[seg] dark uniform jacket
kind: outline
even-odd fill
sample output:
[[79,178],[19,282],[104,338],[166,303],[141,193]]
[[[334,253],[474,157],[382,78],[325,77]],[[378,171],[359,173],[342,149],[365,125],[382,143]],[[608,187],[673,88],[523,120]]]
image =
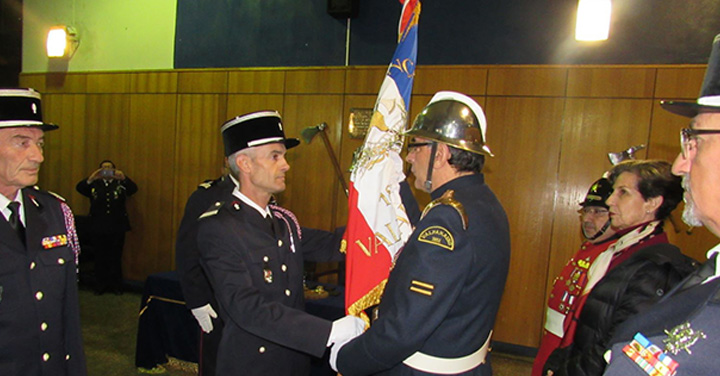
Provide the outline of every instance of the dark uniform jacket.
[[[720,277],[703,284],[699,284],[704,278],[689,284],[689,288],[684,288],[686,283],[693,279],[693,274],[686,281],[680,284],[681,287],[670,293],[661,301],[643,313],[629,319],[618,328],[612,340],[612,355],[610,363],[605,371],[605,375],[639,376],[648,374],[624,353],[623,349],[638,332],[645,336],[651,343],[665,351],[666,341],[675,345],[696,341],[685,350],[681,348],[676,355],[668,351],[664,352],[677,363],[676,376],[701,375],[716,375],[720,366]],[[712,259],[705,263],[698,272],[702,273],[706,265],[713,274],[716,260]],[[688,329],[679,331],[679,335],[671,336],[664,331],[672,333],[675,328],[683,324],[687,325]]]
[[217,201],[233,201],[232,193],[235,185],[230,177],[226,175],[215,180],[202,183],[195,192],[191,195],[186,204],[185,211],[178,230],[176,245],[176,263],[180,278],[180,282],[187,307],[192,309],[211,304],[213,308],[217,310],[218,306],[214,298],[210,283],[200,265],[200,257],[197,242],[198,218]]
[[[509,226],[504,209],[484,181],[482,173],[457,178],[436,189],[431,195],[434,201],[450,190],[454,190],[454,198],[463,206],[469,220],[467,229],[463,229],[462,217],[454,207],[447,205],[435,206],[420,220],[401,253],[389,277],[379,309],[378,318],[367,331],[344,346],[338,354],[338,371],[344,376],[377,374],[382,375],[429,375],[403,364],[404,360],[418,351],[428,355],[444,358],[459,358],[473,353],[482,347],[492,330],[507,276],[510,254]],[[491,375],[488,358],[484,364],[462,374],[467,375]]]
[[[197,240],[203,268],[208,275],[220,307],[219,314],[225,323],[217,360],[217,375],[308,375],[310,368],[310,355],[321,357],[325,351],[332,322],[304,313],[303,262],[305,256],[315,261],[331,261],[343,258],[338,251],[342,231],[334,233],[301,229],[294,215],[285,209],[272,205],[274,231],[257,210],[237,199],[232,201],[221,203],[201,216]],[[308,248],[306,236],[315,244]],[[293,243],[295,251],[290,250]]]
[[130,230],[130,225],[126,209],[126,198],[137,192],[138,187],[128,176],[122,181],[111,179],[107,181],[103,179],[96,179],[92,183],[88,184],[86,179],[81,180],[76,186],[76,190],[83,195],[90,198],[90,215],[92,218],[92,228],[97,233],[125,232]]
[[85,357],[83,352],[80,326],[75,255],[69,244],[74,227],[68,231],[59,199],[45,192],[30,188],[22,189],[26,232],[26,248],[6,220],[0,220],[0,375],[45,376],[86,375]]

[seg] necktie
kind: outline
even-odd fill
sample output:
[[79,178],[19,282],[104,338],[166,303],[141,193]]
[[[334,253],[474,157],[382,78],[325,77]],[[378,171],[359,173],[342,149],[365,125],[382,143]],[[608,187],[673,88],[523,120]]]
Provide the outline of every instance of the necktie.
[[274,225],[272,217],[272,215],[267,215],[266,214],[265,219],[269,226],[271,231],[274,233]]
[[18,235],[21,241],[25,244],[25,229],[20,219],[19,211],[20,203],[15,201],[11,201],[7,206],[11,213],[8,219],[9,224]]

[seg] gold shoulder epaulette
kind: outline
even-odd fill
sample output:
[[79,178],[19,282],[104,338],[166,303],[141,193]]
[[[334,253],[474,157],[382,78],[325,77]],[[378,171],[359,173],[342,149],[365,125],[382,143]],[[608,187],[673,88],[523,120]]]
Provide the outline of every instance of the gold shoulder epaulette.
[[198,188],[202,188],[207,189],[211,188],[215,182],[215,180],[206,180],[198,185]]
[[59,200],[63,202],[66,202],[66,199],[58,194],[52,191],[46,191],[50,194]]
[[432,201],[425,207],[421,216],[421,220],[432,209],[439,205],[446,205],[450,206],[456,210],[460,216],[463,224],[463,229],[467,231],[468,221],[467,215],[463,206],[460,202],[454,199],[454,190],[447,190],[441,197],[437,199]]
[[208,217],[213,216],[217,214],[224,203],[219,201],[214,204],[211,207],[198,217],[198,219],[202,219]]

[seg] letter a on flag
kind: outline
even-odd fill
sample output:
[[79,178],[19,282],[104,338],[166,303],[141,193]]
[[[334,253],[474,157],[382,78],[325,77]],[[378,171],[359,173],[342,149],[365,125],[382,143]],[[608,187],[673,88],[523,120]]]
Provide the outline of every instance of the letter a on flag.
[[346,254],[346,312],[369,320],[363,310],[379,303],[393,262],[413,230],[400,198],[400,183],[405,179],[402,159],[400,155],[404,141],[403,132],[406,127],[417,53],[417,25],[421,7],[420,0],[404,0],[398,31],[398,45],[381,86],[375,105],[370,125],[360,153],[355,162],[350,180],[348,221],[343,243]]

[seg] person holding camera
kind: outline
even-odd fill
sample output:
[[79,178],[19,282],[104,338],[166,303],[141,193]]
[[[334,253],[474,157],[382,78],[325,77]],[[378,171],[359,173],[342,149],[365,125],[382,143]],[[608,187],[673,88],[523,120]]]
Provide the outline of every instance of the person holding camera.
[[109,160],[104,160],[100,164],[98,169],[77,184],[76,189],[80,194],[90,198],[91,205],[90,210],[91,223],[89,239],[95,250],[95,273],[96,277],[95,294],[99,295],[109,291],[118,295],[122,293],[121,285],[122,279],[121,258],[126,232],[130,230],[130,226],[125,203],[127,198],[137,192],[137,185]]

